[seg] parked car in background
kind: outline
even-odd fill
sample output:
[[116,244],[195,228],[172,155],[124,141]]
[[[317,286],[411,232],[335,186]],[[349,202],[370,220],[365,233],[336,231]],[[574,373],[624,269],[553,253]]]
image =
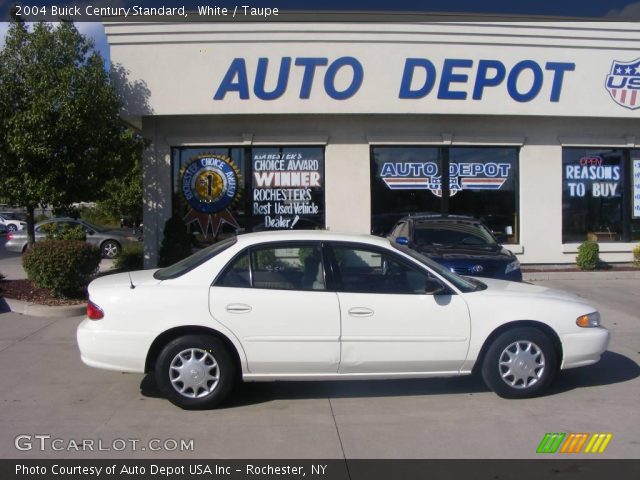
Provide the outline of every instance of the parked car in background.
[[26,227],[26,222],[17,217],[17,215],[12,212],[0,212],[0,224],[6,226],[9,232],[14,232],[22,230]]
[[3,235],[8,233],[9,231],[8,227],[5,225],[0,223],[0,235]]
[[163,394],[177,406],[189,409],[214,407],[228,395],[237,381],[294,380],[335,380],[437,377],[467,375],[477,370],[491,389],[503,397],[519,398],[542,394],[559,370],[597,363],[608,344],[609,332],[601,326],[597,310],[575,295],[531,284],[459,276],[421,254],[380,237],[340,234],[327,231],[284,231],[243,234],[218,242],[167,268],[104,276],[90,283],[87,317],[77,328],[77,339],[82,360],[92,367],[138,373],[153,372]]
[[513,281],[522,281],[522,274],[519,261],[513,253],[499,244],[489,229],[481,222],[471,217],[464,216],[433,214],[407,216],[397,222],[389,235],[390,239],[398,244],[407,246],[425,255],[460,275],[494,278]]
[[[46,239],[46,225],[56,224],[59,229],[81,226],[86,235],[86,241],[100,248],[103,258],[115,258],[120,254],[124,246],[138,242],[140,237],[133,235],[130,230],[126,230],[110,229],[92,224],[83,220],[79,220],[70,218],[54,218],[39,223],[35,225],[35,242]],[[26,231],[20,231],[9,235],[5,247],[8,251],[22,253],[26,250],[28,242]]]

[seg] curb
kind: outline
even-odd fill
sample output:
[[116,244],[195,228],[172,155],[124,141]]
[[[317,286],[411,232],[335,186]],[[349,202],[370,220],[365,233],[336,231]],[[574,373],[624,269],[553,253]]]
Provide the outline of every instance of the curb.
[[536,272],[523,272],[523,280],[528,281],[559,280],[602,280],[625,279],[640,279],[640,270],[631,271],[591,271],[559,272],[548,271]]
[[49,306],[31,303],[5,297],[1,297],[12,312],[24,315],[39,317],[46,317],[55,318],[70,317],[84,315],[86,312],[86,305],[84,304],[67,306]]

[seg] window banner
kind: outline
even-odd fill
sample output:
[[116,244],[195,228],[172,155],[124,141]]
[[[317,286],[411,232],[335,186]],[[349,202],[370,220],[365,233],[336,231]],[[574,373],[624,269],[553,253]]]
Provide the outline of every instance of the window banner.
[[184,199],[190,208],[184,219],[187,224],[197,221],[205,238],[208,236],[210,226],[214,239],[222,224],[226,223],[239,230],[239,225],[229,209],[241,198],[241,176],[239,170],[230,158],[223,155],[203,154],[193,157],[181,172],[180,186]]
[[315,154],[304,149],[275,150],[271,149],[254,149],[252,153],[252,215],[261,220],[257,228],[272,229],[287,229],[300,228],[304,223],[304,228],[323,227],[322,195],[324,190],[324,167],[322,155]]
[[640,159],[633,159],[632,179],[633,189],[632,187],[633,197],[633,206],[632,215],[634,219],[640,218]]

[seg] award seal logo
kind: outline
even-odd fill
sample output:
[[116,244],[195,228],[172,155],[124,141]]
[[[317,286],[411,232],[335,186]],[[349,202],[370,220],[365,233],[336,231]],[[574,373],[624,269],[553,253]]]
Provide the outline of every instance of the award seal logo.
[[205,237],[207,238],[210,224],[214,238],[223,222],[229,224],[236,228],[240,228],[229,209],[239,197],[241,192],[240,183],[240,174],[237,168],[229,158],[221,155],[205,154],[194,157],[182,171],[180,185],[184,198],[191,209],[185,217],[187,223],[197,221]]

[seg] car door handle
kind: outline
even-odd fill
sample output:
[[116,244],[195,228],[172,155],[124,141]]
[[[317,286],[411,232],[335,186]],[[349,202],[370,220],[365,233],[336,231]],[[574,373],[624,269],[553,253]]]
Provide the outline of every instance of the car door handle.
[[348,310],[349,315],[355,317],[368,317],[373,316],[374,312],[373,310],[368,308],[362,307],[353,307]]
[[251,312],[252,309],[251,306],[244,304],[236,303],[234,304],[230,304],[226,306],[226,311],[230,313],[236,314],[247,313]]

